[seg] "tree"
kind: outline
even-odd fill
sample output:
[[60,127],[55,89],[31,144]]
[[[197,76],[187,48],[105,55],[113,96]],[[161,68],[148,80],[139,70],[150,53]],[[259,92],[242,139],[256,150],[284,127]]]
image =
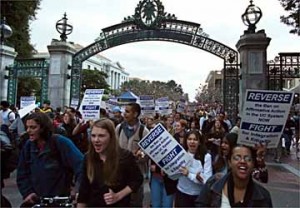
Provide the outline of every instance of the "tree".
[[222,103],[222,92],[214,89],[210,89],[207,84],[203,85],[201,83],[198,90],[197,88],[197,91],[195,99],[200,103],[205,104],[214,103],[216,101],[221,101]]
[[18,78],[17,100],[18,98],[17,103],[20,103],[20,97],[23,96],[36,96],[36,100],[39,101],[40,101],[41,89],[41,80],[36,78],[28,77],[20,77],[21,78]]
[[12,29],[13,33],[11,37],[7,39],[7,44],[15,48],[16,52],[18,52],[18,58],[27,58],[31,57],[34,50],[34,47],[30,43],[30,26],[29,28],[30,21],[35,20],[36,10],[38,11],[41,0],[23,1],[1,0],[0,5],[1,3],[1,18],[6,17],[6,22]]
[[300,36],[300,1],[298,0],[279,0],[281,4],[285,11],[289,12],[289,14],[287,15],[283,15],[280,17],[281,21],[282,22],[287,25],[292,27],[293,29],[290,30],[290,33]]
[[178,99],[185,97],[183,98],[188,99],[188,97],[184,93],[182,88],[180,84],[178,84],[173,80],[167,82],[155,81],[151,81],[153,82],[147,81],[131,80],[122,84],[121,89],[123,91],[130,90],[137,95],[153,95],[155,99],[162,97],[169,97],[170,100],[180,100]]
[[104,89],[106,94],[110,91],[110,87],[106,81],[105,79],[108,78],[108,75],[104,72],[96,70],[87,69],[83,69],[82,72],[82,82],[81,91],[81,95],[83,95],[86,89]]

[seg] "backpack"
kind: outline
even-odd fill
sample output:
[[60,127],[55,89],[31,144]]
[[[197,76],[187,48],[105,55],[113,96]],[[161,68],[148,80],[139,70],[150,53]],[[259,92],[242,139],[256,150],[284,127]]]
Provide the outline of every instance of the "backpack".
[[[142,124],[140,124],[139,132],[138,136],[139,134],[139,136],[140,141],[143,137],[143,133],[145,126]],[[121,132],[124,126],[124,122],[122,122],[119,129],[118,134],[119,138],[121,133]]]

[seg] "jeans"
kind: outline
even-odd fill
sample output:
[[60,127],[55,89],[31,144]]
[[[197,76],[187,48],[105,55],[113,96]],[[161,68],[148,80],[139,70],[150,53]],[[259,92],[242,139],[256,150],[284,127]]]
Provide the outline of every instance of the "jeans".
[[291,143],[292,139],[292,135],[286,134],[285,133],[281,136],[285,138],[285,147],[288,153],[290,152]]
[[150,186],[151,188],[151,204],[153,208],[166,207],[173,207],[173,195],[167,195],[163,179],[158,177],[152,174]]

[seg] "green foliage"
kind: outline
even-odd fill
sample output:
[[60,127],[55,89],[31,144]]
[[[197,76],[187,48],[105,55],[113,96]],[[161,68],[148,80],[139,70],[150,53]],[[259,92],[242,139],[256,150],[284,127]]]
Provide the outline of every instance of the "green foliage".
[[87,69],[83,69],[82,72],[82,82],[81,91],[81,95],[83,95],[86,89],[103,89],[106,91],[103,93],[108,94],[109,91],[110,93],[110,88],[108,84],[105,79],[109,77],[108,76],[105,72],[103,72],[96,70]]
[[15,48],[16,52],[18,52],[18,58],[30,58],[35,48],[30,44],[30,29],[29,25],[31,21],[35,19],[36,11],[39,7],[41,0],[21,1],[1,0],[0,5],[1,3],[1,18],[6,17],[6,22],[12,29],[13,33],[11,37],[7,39],[6,44]]
[[153,81],[151,81],[153,82],[141,80],[143,81],[135,80],[131,80],[123,83],[121,87],[121,91],[131,90],[134,94],[139,95],[153,95],[155,99],[162,97],[169,97],[170,100],[174,100],[175,101],[180,99],[181,98],[186,97],[186,99],[188,99],[184,93],[182,88],[180,84],[178,84],[173,80],[167,81],[169,82]]
[[[21,96],[30,96],[34,95],[37,97],[37,101],[40,101],[41,89],[41,80],[36,78],[28,77],[22,77],[18,78],[18,85],[17,94],[17,98],[20,99]],[[17,102],[18,103],[19,103],[19,99]]]
[[280,3],[284,9],[284,10],[288,12],[288,15],[282,15],[280,18],[283,23],[293,28],[293,29],[290,30],[290,33],[300,36],[300,1],[298,0],[279,0],[280,2]]

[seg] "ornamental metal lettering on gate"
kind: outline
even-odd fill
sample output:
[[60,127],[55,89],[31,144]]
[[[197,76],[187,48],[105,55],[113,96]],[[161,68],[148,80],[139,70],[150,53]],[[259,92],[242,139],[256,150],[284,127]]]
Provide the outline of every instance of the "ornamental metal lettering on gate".
[[14,62],[13,66],[5,68],[8,70],[8,76],[5,77],[8,79],[8,91],[7,98],[9,103],[12,104],[16,104],[18,78],[23,77],[30,77],[37,78],[41,79],[41,103],[48,98],[48,81],[49,63],[43,58],[37,58],[33,59],[18,59]]
[[[74,54],[72,62],[70,101],[73,98],[80,98],[81,76],[82,62],[94,55],[107,49],[124,44],[142,41],[165,41],[183,44],[204,50],[217,56],[224,60],[224,70],[231,70],[227,73],[224,73],[224,108],[230,116],[236,116],[238,109],[238,72],[239,68],[238,61],[238,52],[229,47],[212,39],[210,39],[200,26],[200,24],[181,20],[178,20],[174,14],[166,13],[160,0],[144,0],[139,2],[135,10],[135,14],[124,18],[124,20],[120,23],[103,29],[96,41],[93,43]],[[231,91],[225,91],[225,89],[231,89]]]

